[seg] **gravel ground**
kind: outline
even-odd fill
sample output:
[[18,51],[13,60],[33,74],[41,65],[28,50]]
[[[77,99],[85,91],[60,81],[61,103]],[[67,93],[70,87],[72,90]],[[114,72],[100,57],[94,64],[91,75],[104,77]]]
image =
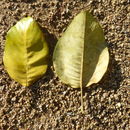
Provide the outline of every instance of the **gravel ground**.
[[[0,130],[45,130],[130,130],[130,1],[128,0],[64,0],[1,0],[0,3]],[[84,98],[85,114],[81,114],[79,111],[80,103],[80,90],[71,88],[61,83],[55,74],[51,62],[47,74],[32,86],[26,88],[13,81],[8,75],[4,69],[2,60],[4,44],[5,44],[5,36],[10,27],[14,25],[17,21],[26,16],[31,16],[39,23],[46,35],[50,46],[51,53],[50,58],[51,58],[54,47],[58,39],[71,21],[73,17],[83,9],[89,9],[94,16],[97,17],[104,30],[106,40],[108,44],[110,55],[110,63],[107,72],[102,80],[97,84],[84,89]]]

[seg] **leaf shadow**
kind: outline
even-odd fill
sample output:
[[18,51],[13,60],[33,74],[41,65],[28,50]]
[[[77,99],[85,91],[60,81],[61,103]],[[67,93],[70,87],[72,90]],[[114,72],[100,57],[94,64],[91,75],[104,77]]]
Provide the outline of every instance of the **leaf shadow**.
[[45,39],[48,44],[49,48],[49,67],[53,65],[52,59],[55,46],[57,42],[57,39],[53,34],[49,33],[49,31],[45,28],[41,28],[45,36]]
[[36,0],[26,0],[27,3],[32,3],[36,2]]
[[[118,90],[120,87],[121,83],[123,80],[122,74],[121,71],[121,67],[119,63],[115,60],[114,54],[110,54],[110,59],[107,72],[105,74],[99,83],[95,84],[92,85],[86,88],[84,88],[83,92],[84,96],[86,93],[85,101],[87,105],[87,114],[92,115],[90,116],[94,118],[93,119],[99,124],[97,125],[103,125],[103,127],[106,127],[104,123],[103,124],[103,119],[105,119],[105,117],[111,115],[111,108],[110,110],[106,110],[107,108],[107,106],[103,104],[108,103],[108,105],[110,101],[109,98],[110,94],[113,93],[115,94]],[[112,111],[114,111],[113,109]],[[103,103],[104,102],[106,103]],[[104,114],[105,113],[107,114]]]
[[[53,65],[52,59],[53,55],[53,53],[55,46],[57,42],[57,39],[53,34],[49,33],[47,29],[42,27],[41,28],[42,32],[44,33],[46,42],[48,43],[49,49],[49,55],[48,60],[49,58],[48,62],[49,62],[47,71],[43,77],[42,77],[36,82],[31,86],[29,88],[31,92],[32,97],[32,101],[31,105],[34,109],[38,109],[37,103],[41,98],[43,95],[39,93],[41,92],[50,90],[49,83],[50,80],[54,77],[54,73],[51,66]],[[44,84],[46,86],[41,86]]]

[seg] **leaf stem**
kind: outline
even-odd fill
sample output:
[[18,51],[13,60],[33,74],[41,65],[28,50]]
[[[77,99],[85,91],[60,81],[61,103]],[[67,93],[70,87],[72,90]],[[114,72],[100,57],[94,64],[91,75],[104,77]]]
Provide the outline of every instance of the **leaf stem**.
[[83,98],[83,88],[82,85],[80,89],[81,91],[81,109],[82,115],[84,113],[84,109]]

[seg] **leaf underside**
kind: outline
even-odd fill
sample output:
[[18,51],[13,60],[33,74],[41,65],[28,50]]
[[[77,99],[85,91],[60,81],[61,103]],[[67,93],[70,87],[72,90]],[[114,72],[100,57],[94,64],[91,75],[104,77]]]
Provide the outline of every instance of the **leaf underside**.
[[53,57],[54,67],[57,74],[62,81],[67,84],[74,88],[85,87],[90,86],[91,84],[99,82],[103,76],[107,69],[108,64],[109,60],[109,56],[108,49],[106,45],[104,36],[103,31],[101,27],[95,18],[87,11],[82,11],[81,13],[77,15],[68,27],[67,29],[59,40],[55,48]]
[[4,62],[5,68],[11,77],[18,82],[24,86],[28,86],[32,84],[46,72],[47,66],[48,47],[43,34],[38,25],[31,17],[26,17],[28,18],[24,18],[18,22],[15,26],[11,27],[11,28],[8,32],[6,38],[5,48],[3,60]]

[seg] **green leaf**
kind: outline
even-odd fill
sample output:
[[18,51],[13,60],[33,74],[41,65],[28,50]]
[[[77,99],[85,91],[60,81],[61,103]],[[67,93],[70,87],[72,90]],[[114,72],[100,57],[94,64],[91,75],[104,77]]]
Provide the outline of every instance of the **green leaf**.
[[33,83],[45,73],[47,69],[47,65],[48,47],[43,34],[35,20],[34,20],[30,17],[26,17],[28,18],[24,18],[18,22],[15,26],[11,27],[11,28],[8,32],[6,38],[5,48],[4,55],[3,59],[5,67],[10,76],[15,80],[24,86],[28,86],[32,84]]
[[87,11],[83,11],[77,15],[73,20],[64,33],[60,39],[59,39],[54,51],[53,60],[55,70],[57,74],[62,81],[63,82],[69,85],[74,88],[81,88],[86,86],[87,87],[94,83],[96,83],[100,81],[107,69],[108,64],[109,60],[109,56],[108,49],[106,45],[104,36],[103,31],[97,20]]

